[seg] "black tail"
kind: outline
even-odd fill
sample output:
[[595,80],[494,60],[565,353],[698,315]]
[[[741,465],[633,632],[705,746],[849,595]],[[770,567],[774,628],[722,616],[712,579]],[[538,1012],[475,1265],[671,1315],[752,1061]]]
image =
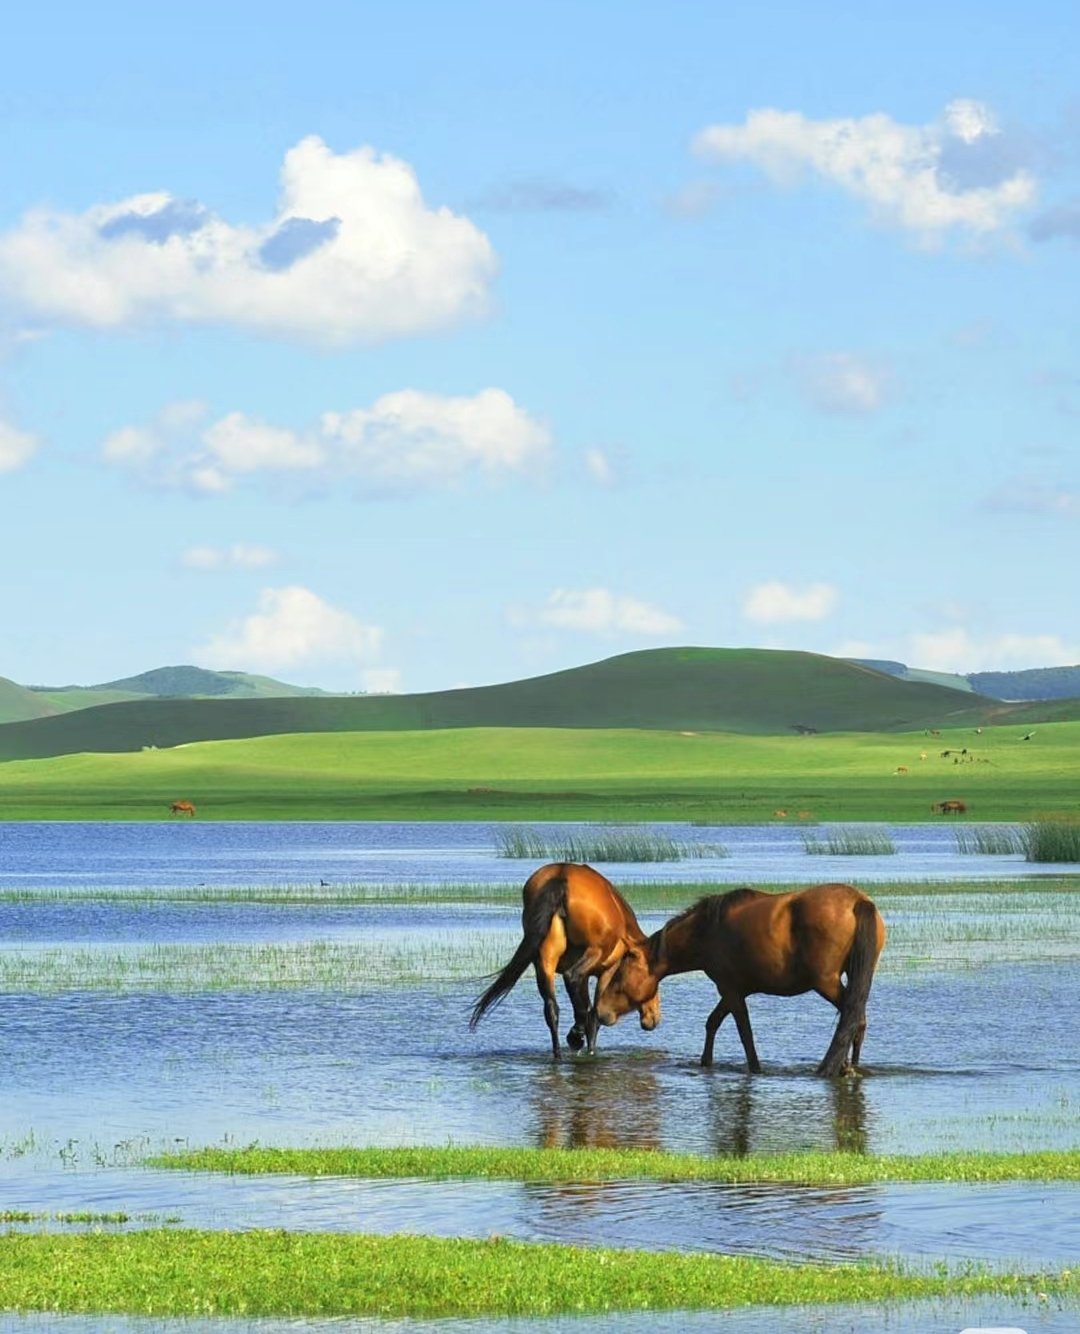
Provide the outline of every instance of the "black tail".
[[818,1068],[817,1074],[832,1078],[842,1073],[855,1035],[864,1018],[877,958],[877,911],[871,900],[863,899],[855,904],[856,928],[853,943],[846,963],[847,983],[836,1031],[826,1054]]
[[474,1005],[469,1023],[470,1029],[474,1029],[487,1010],[501,1002],[514,986],[529,965],[535,961],[541,944],[546,936],[557,913],[565,909],[567,887],[564,876],[557,876],[548,882],[525,910],[523,924],[523,939],[511,959]]

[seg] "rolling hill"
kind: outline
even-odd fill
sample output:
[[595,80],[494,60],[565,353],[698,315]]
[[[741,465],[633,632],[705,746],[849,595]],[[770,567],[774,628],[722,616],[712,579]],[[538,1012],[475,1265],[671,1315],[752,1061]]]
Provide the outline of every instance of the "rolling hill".
[[299,687],[264,676],[234,671],[214,671],[189,665],[160,667],[131,677],[89,686],[25,687],[41,698],[47,707],[42,713],[66,712],[105,704],[150,698],[228,698],[327,697],[330,693],[314,687]]
[[931,683],[906,680],[844,660],[800,652],[748,649],[677,648],[640,651],[536,678],[489,686],[401,696],[302,696],[256,699],[143,698],[0,726],[0,760],[27,759],[87,752],[124,752],[203,741],[298,733],[385,731],[491,727],[612,728],[789,735],[796,731],[908,731],[928,727],[1079,718],[1080,701],[1015,706]]

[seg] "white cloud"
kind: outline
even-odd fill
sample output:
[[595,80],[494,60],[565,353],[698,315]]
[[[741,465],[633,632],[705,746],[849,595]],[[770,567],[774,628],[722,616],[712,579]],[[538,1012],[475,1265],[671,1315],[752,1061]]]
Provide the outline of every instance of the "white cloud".
[[551,593],[543,607],[536,611],[518,612],[512,618],[520,624],[538,625],[599,635],[622,633],[652,636],[670,634],[683,628],[681,620],[654,605],[629,596],[616,595],[603,587],[583,590],[557,589]]
[[965,673],[982,670],[1018,669],[1080,663],[1080,644],[1068,644],[1055,634],[1040,634],[1030,635],[1011,633],[980,637],[961,627],[953,627],[938,631],[910,635],[909,656],[905,659],[910,665],[927,669]]
[[770,581],[757,585],[749,590],[743,605],[743,615],[749,620],[766,624],[796,621],[819,621],[831,614],[838,601],[837,589],[827,583],[816,583],[800,589],[779,581]]
[[885,370],[854,354],[838,352],[796,358],[794,367],[803,396],[816,408],[827,413],[847,415],[866,415],[879,410],[884,404],[890,376]]
[[345,478],[366,494],[402,493],[458,486],[471,477],[493,478],[539,472],[551,454],[551,438],[547,428],[525,411],[504,390],[488,388],[470,397],[432,394],[410,389],[383,395],[369,408],[324,413],[317,426],[302,432],[275,426],[235,411],[214,422],[198,424],[168,408],[148,426],[126,426],[108,436],[101,449],[107,461],[131,468],[143,481],[209,494],[228,492],[242,480],[258,476],[301,476],[317,484]]
[[38,323],[109,328],[161,323],[225,324],[329,344],[383,339],[441,327],[483,310],[496,263],[487,237],[468,219],[426,204],[410,164],[366,146],[336,155],[318,136],[308,136],[286,153],[281,171],[279,204],[271,221],[259,225],[229,224],[198,203],[158,191],[92,207],[80,215],[37,209],[0,237],[0,296]]
[[600,486],[607,487],[614,485],[616,478],[614,465],[606,452],[596,448],[589,448],[584,453],[584,463],[586,471],[590,478]]
[[38,439],[31,434],[21,431],[0,419],[0,473],[15,471],[24,465],[38,449]]
[[1000,176],[991,183],[963,187],[965,159],[985,161],[985,144],[1000,133],[991,111],[978,102],[960,98],[947,106],[941,120],[923,125],[903,125],[884,113],[816,121],[800,113],[769,108],[751,111],[742,125],[720,124],[705,128],[693,141],[694,152],[717,161],[747,160],[759,166],[778,184],[794,184],[805,168],[869,205],[875,217],[913,232],[929,243],[955,229],[982,236],[1006,229],[1017,212],[1034,202],[1036,191],[1034,176],[1018,162],[1002,161]]
[[236,543],[227,547],[195,546],[187,549],[181,556],[181,563],[188,568],[207,571],[232,568],[251,570],[266,568],[277,560],[276,553],[265,547]]
[[193,651],[197,662],[212,668],[272,671],[301,664],[347,663],[359,667],[377,658],[384,636],[381,627],[365,625],[350,613],[334,607],[303,586],[264,589],[259,596],[258,609]]

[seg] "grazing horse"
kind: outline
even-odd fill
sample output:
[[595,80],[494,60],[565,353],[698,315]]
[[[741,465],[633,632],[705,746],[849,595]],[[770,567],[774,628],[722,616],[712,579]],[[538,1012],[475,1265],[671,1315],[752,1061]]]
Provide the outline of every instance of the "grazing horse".
[[967,808],[965,801],[957,799],[948,799],[931,804],[931,811],[935,813],[948,814],[966,814]]
[[[574,1010],[574,1024],[567,1035],[567,1044],[576,1051],[587,1044],[589,1054],[595,1053],[598,1022],[594,1003],[590,1005],[589,978],[597,977],[596,996],[597,1000],[630,945],[643,945],[647,939],[628,903],[605,877],[589,866],[564,862],[545,865],[533,873],[523,886],[522,941],[510,961],[474,1005],[469,1026],[474,1029],[487,1010],[504,999],[528,966],[533,963],[556,1061],[560,1058],[559,1015],[554,976],[561,973]],[[654,996],[638,1005],[642,1029],[653,1030],[660,1020],[659,996]]]
[[194,817],[196,813],[196,809],[194,803],[188,800],[179,800],[173,802],[170,807],[170,814],[177,814],[186,815],[190,817]]
[[866,1027],[866,1005],[876,964],[886,938],[885,926],[873,901],[851,885],[825,884],[779,895],[743,888],[704,898],[669,922],[642,945],[632,945],[595,1006],[600,1023],[612,1024],[632,1006],[640,1007],[657,994],[660,981],[668,975],[701,969],[715,982],[721,998],[707,1019],[701,1065],[712,1065],[715,1035],[725,1017],[733,1013],[751,1073],[760,1073],[745,997],[757,993],[791,996],[814,990],[839,1010],[838,1026],[817,1073],[835,1077],[858,1062]]

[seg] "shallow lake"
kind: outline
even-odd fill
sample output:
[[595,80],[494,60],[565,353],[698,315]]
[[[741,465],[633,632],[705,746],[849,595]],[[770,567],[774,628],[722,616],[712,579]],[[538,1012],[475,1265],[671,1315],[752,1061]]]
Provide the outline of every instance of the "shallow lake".
[[[307,893],[267,903],[246,895],[188,899],[168,888],[310,884],[508,885],[532,867],[496,857],[491,826],[163,825],[0,825],[0,903],[0,1207],[50,1216],[73,1210],[129,1213],[133,1226],[161,1225],[424,1232],[837,1259],[897,1255],[916,1265],[967,1260],[1029,1268],[1069,1266],[1080,1257],[1080,1192],[1070,1185],[910,1186],[811,1189],[622,1183],[582,1186],[232,1178],[146,1170],[139,1159],[164,1145],[216,1143],[464,1143],[640,1145],[718,1154],[821,1147],[911,1153],[943,1148],[1031,1149],[1080,1145],[1080,1057],[1073,1018],[1080,1010],[1080,892],[1046,882],[1015,891],[876,893],[891,934],[871,998],[865,1078],[826,1084],[812,1075],[835,1019],[819,998],[753,998],[750,1009],[765,1074],[747,1077],[734,1029],[721,1029],[715,1068],[698,1066],[704,1019],[716,994],[700,976],[665,983],[663,1023],[652,1035],[628,1021],[601,1034],[600,1055],[551,1063],[539,1001],[528,977],[474,1034],[465,1022],[483,973],[505,961],[519,937],[514,896],[325,903]],[[1048,1331],[1076,1328],[1076,1312],[1038,1312],[986,1303],[878,1313],[753,1313],[650,1319],[648,1328],[957,1330],[980,1321]],[[722,861],[627,869],[670,881],[821,880],[839,873],[801,851],[797,830],[755,830]],[[887,858],[837,858],[843,879],[867,880],[866,862],[888,862],[891,879],[979,879],[971,863],[984,861],[1013,881],[1029,867],[956,854],[951,829],[914,827],[911,846]],[[0,1328],[138,1331],[184,1325],[0,1318]],[[440,1322],[443,1331],[568,1329],[568,1322]],[[287,1329],[287,1322],[220,1322],[215,1331]],[[641,1319],[622,1317],[572,1328],[645,1330]],[[647,931],[663,922],[667,910],[641,912]],[[371,1322],[344,1322],[334,1331],[386,1329]],[[728,843],[728,831],[692,830],[691,834]]]
[[[481,822],[442,823],[213,822],[178,818],[168,822],[140,823],[52,822],[0,822],[0,886],[61,885],[172,886],[197,885],[263,885],[336,883],[498,883],[522,880],[539,858],[526,863],[497,855],[508,826]],[[858,877],[863,880],[990,879],[1056,875],[1071,867],[1026,862],[1021,855],[960,854],[957,839],[975,826],[942,821],[937,823],[873,826],[892,840],[895,854],[867,856],[807,855],[804,839],[827,841],[828,834],[845,826],[782,824],[763,826],[697,826],[686,824],[653,824],[648,829],[683,844],[720,845],[729,855],[671,862],[605,865],[605,872],[620,883],[676,880],[699,883],[794,883]],[[608,827],[579,824],[557,827],[580,837]],[[552,835],[552,827],[529,826]]]

